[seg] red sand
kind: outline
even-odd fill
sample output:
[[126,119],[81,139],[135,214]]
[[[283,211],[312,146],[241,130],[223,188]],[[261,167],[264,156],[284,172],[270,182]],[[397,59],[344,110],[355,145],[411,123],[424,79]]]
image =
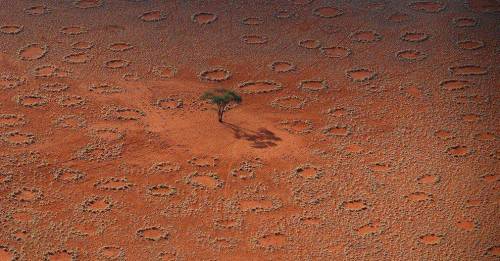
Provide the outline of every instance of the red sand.
[[[498,22],[500,6],[499,0],[435,1],[343,1],[297,0],[283,1],[230,1],[80,0],[76,1],[0,1],[0,260],[189,260],[497,260],[500,255],[498,109]],[[243,103],[225,113],[225,124],[218,123],[213,106],[198,99],[204,91],[216,87],[233,88],[243,96]]]

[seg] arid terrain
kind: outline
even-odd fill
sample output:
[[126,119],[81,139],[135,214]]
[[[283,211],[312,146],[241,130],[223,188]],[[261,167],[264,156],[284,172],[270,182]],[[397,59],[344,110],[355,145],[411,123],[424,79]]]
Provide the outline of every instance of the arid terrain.
[[[500,260],[500,181],[499,112],[500,0],[433,1],[383,0],[246,0],[0,0],[0,260],[452,260]],[[199,99],[205,91],[219,87],[236,90],[244,101],[227,109],[224,123],[218,123],[215,106]]]

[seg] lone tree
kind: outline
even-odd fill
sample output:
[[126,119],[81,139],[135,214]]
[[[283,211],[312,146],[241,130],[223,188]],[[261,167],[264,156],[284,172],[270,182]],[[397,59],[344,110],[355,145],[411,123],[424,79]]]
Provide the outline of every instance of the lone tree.
[[206,100],[210,103],[217,105],[218,113],[218,118],[219,122],[223,122],[223,115],[226,110],[228,105],[232,103],[236,103],[238,104],[242,102],[242,98],[236,92],[221,88],[207,91],[201,96],[201,100]]

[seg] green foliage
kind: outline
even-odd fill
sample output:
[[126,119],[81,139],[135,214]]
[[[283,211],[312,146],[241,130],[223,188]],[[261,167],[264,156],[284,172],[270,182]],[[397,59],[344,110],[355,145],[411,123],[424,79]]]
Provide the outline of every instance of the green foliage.
[[221,88],[217,88],[219,89],[210,90],[205,92],[201,97],[202,100],[206,100],[212,104],[216,104],[218,108],[218,112],[219,122],[222,122],[223,113],[225,112],[226,106],[233,102],[238,104],[242,102],[242,98],[235,92],[234,91]]
[[221,88],[217,88],[219,89],[210,90],[205,92],[201,97],[201,99],[206,100],[213,104],[222,105],[226,105],[232,102],[239,103],[241,103],[242,99],[236,92],[229,90]]

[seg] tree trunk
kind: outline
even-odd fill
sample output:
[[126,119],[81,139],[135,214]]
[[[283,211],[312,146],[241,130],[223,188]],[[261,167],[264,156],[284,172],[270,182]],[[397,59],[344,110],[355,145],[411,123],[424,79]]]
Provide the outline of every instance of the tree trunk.
[[223,118],[224,108],[223,106],[219,106],[218,111],[218,121],[222,123],[223,122]]

